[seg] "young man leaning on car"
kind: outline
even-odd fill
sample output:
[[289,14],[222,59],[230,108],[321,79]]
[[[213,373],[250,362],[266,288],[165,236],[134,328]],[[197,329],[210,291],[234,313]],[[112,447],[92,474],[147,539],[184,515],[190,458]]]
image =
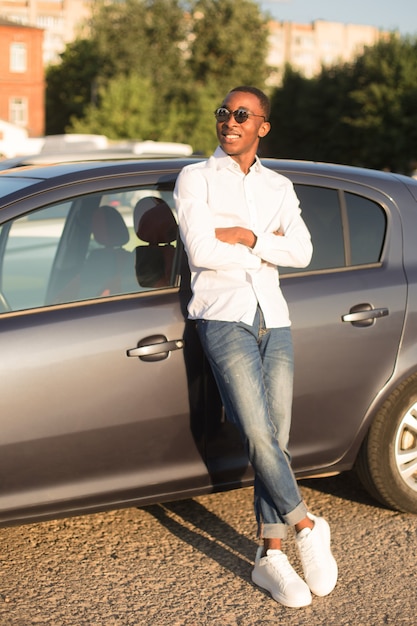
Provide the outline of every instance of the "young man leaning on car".
[[[324,519],[311,514],[302,500],[290,463],[288,447],[293,391],[293,354],[288,307],[280,288],[277,266],[306,267],[313,253],[310,235],[302,218],[298,200],[291,182],[283,176],[264,167],[257,156],[259,142],[269,131],[269,100],[258,88],[242,86],[231,90],[215,113],[219,146],[209,160],[184,167],[178,178],[175,193],[180,231],[188,257],[192,276],[193,295],[188,306],[189,318],[195,320],[200,339],[213,371],[228,418],[239,428],[255,473],[254,501],[259,537],[264,543],[257,550],[252,577],[254,583],[270,592],[275,600],[289,607],[302,607],[311,604],[313,594],[323,597],[332,591],[337,582],[337,564],[331,552],[329,525]],[[282,550],[282,542],[287,536],[288,527],[294,527],[305,580],[296,573]]]

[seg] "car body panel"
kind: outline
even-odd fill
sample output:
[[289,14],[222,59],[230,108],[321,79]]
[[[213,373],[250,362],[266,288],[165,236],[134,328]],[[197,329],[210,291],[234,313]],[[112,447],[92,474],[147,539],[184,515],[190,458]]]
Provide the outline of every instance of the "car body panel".
[[[202,352],[193,323],[187,320],[186,308],[190,295],[188,267],[179,240],[176,247],[173,278],[169,286],[141,290],[138,286],[111,293],[56,299],[71,259],[81,253],[78,224],[98,204],[114,203],[121,210],[119,198],[142,192],[158,194],[172,206],[172,192],[176,176],[189,159],[84,163],[22,168],[0,172],[0,274],[0,290],[13,301],[11,312],[0,308],[1,371],[0,416],[0,525],[164,500],[251,484],[253,475],[237,430],[227,422],[209,366]],[[417,227],[416,184],[405,177],[333,165],[265,160],[266,164],[291,178],[300,194],[302,213],[310,220],[311,200],[329,193],[342,220],[340,235],[346,257],[339,266],[312,267],[296,272],[280,267],[282,289],[289,303],[295,350],[294,411],[290,447],[297,476],[319,475],[350,469],[374,415],[388,393],[417,368],[417,334],[416,257],[413,237]],[[347,220],[350,202],[376,209],[384,222],[383,247],[374,262],[355,263],[349,252],[354,233]],[[52,267],[46,300],[33,306],[36,273],[49,263]],[[23,238],[10,265],[10,225],[24,237],[27,224],[33,243]],[[37,221],[36,209],[51,210],[51,228],[59,234],[49,241],[43,224]],[[14,292],[15,279],[27,279],[27,288],[19,293],[28,299],[20,302]],[[344,315],[359,315],[363,321],[343,321]],[[150,351],[151,357],[136,356],[138,347]],[[133,201],[129,208],[128,225],[132,229]],[[321,245],[314,232],[317,255]]]
[[[146,493],[158,493],[158,485],[164,485],[164,490],[176,491],[188,484],[201,487],[208,484],[207,471],[190,432],[186,371],[181,350],[172,351],[166,359],[146,363],[137,357],[127,358],[127,351],[147,337],[162,334],[173,340],[183,338],[184,320],[178,305],[178,295],[173,294],[112,303],[99,302],[78,308],[75,316],[72,309],[51,310],[2,320],[2,405],[14,409],[6,421],[3,417],[0,458],[0,474],[3,478],[0,502],[0,519],[7,520],[8,510],[37,506],[41,508],[49,503],[91,498],[114,499],[120,491],[140,496]],[[18,377],[21,393],[16,393],[15,378]]]

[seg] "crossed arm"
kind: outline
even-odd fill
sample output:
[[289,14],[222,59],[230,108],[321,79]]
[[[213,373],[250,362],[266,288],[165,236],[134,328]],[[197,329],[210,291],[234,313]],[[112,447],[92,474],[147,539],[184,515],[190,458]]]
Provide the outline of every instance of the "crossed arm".
[[[237,227],[217,228],[215,230],[216,238],[223,242],[231,244],[239,243],[253,249],[256,243],[257,239],[256,235],[250,230],[243,227],[235,226]],[[273,233],[278,236],[283,236],[282,232],[278,230]]]

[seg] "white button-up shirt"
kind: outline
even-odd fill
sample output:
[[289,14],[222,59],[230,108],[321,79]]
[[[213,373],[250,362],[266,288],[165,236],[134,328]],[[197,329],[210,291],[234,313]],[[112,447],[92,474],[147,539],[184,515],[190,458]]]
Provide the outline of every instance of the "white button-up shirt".
[[[298,199],[289,179],[263,166],[258,158],[245,176],[237,163],[218,146],[213,156],[206,161],[186,166],[179,175],[174,193],[181,237],[187,253],[191,272],[191,284],[193,295],[188,307],[189,318],[241,322],[252,324],[258,303],[262,310],[267,328],[290,326],[288,308],[280,288],[277,266],[306,267],[311,260],[312,248],[310,234],[301,216]],[[252,230],[258,239],[252,250],[241,244],[231,244],[220,241],[215,235],[215,228],[239,226]],[[285,236],[278,236],[273,233],[279,230]]]

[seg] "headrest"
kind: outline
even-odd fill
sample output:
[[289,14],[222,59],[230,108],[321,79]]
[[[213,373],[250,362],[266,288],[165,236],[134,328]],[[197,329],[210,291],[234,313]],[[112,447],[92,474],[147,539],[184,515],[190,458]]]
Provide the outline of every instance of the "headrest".
[[108,205],[104,205],[96,208],[93,213],[92,220],[92,233],[96,242],[106,247],[121,247],[129,241],[129,233],[126,225],[121,215],[114,207]]
[[139,200],[134,210],[134,220],[135,228],[138,238],[152,245],[163,244],[168,244],[176,240],[177,236],[177,224],[171,210],[165,201],[160,198],[151,196]]

